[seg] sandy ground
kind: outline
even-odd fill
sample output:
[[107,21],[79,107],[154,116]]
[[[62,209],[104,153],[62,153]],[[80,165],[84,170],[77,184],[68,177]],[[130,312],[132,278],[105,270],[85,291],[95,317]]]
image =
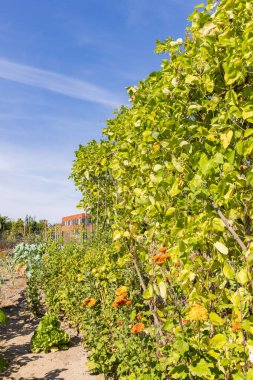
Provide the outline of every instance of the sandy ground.
[[89,374],[88,370],[84,363],[87,361],[87,355],[84,351],[80,342],[80,338],[76,336],[74,330],[66,330],[71,336],[71,344],[69,349],[65,351],[59,351],[46,354],[42,353],[36,354],[30,352],[30,340],[37,325],[38,321],[34,320],[26,309],[24,301],[25,280],[22,278],[16,278],[14,285],[7,276],[4,283],[0,285],[0,306],[5,312],[9,319],[7,325],[0,327],[0,348],[1,352],[8,360],[8,366],[4,373],[0,374],[0,379],[5,380],[41,380],[45,379],[72,380],[103,380],[103,376],[99,375],[98,376]]

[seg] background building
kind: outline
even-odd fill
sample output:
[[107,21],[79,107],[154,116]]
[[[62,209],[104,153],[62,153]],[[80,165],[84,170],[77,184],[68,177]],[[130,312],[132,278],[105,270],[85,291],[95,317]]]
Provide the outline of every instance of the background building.
[[92,232],[93,231],[93,227],[91,217],[91,215],[87,213],[82,213],[78,214],[67,216],[62,217],[61,232],[62,236],[66,242],[67,241],[76,240],[87,239]]

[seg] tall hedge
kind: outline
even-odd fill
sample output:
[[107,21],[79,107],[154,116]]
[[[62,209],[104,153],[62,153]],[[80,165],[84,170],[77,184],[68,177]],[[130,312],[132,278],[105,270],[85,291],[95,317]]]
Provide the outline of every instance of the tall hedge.
[[77,186],[84,194],[81,204],[92,212],[97,225],[97,232],[107,228],[113,237],[115,248],[122,257],[128,260],[139,279],[142,296],[150,310],[153,319],[148,333],[158,337],[161,355],[165,357],[167,372],[173,379],[253,379],[252,359],[253,345],[253,270],[253,229],[252,225],[253,175],[253,0],[222,0],[198,5],[189,18],[190,23],[184,39],[157,41],[156,52],[166,54],[160,71],[151,73],[147,79],[129,88],[130,107],[122,106],[108,122],[101,142],[92,142],[78,149],[71,173]]

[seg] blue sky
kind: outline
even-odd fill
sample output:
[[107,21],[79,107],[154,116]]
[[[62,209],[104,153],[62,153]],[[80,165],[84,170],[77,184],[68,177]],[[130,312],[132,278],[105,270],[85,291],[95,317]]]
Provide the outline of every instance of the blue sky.
[[51,222],[59,222],[61,217],[77,212],[76,205],[80,197],[73,184],[68,178],[75,151],[79,144],[84,144],[93,139],[99,139],[106,120],[113,116],[113,110],[122,104],[128,104],[125,87],[135,85],[153,71],[159,70],[162,57],[154,55],[155,41],[169,37],[178,38],[184,36],[188,15],[193,11],[196,0],[160,0],[156,3],[152,0],[21,0],[1,1],[0,24],[0,214],[9,216],[14,219],[28,214],[39,219],[47,219]]

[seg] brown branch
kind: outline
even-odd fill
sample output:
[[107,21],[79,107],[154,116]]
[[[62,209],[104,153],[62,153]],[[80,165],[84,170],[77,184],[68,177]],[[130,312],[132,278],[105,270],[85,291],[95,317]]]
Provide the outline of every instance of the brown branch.
[[210,196],[209,199],[213,207],[217,212],[220,217],[229,231],[243,251],[247,249],[246,245],[243,242],[240,238],[238,234],[235,232],[234,228],[233,228],[228,220],[221,211],[220,209],[215,203]]
[[[149,301],[149,307],[153,315],[155,325],[157,328],[158,332],[161,337],[163,336],[163,334],[158,317],[157,316],[157,309],[155,303],[153,305],[152,301]],[[147,289],[137,263],[134,255],[132,251],[131,253],[131,259],[139,279],[141,286],[144,292]],[[163,338],[162,342],[165,346],[166,342]]]

